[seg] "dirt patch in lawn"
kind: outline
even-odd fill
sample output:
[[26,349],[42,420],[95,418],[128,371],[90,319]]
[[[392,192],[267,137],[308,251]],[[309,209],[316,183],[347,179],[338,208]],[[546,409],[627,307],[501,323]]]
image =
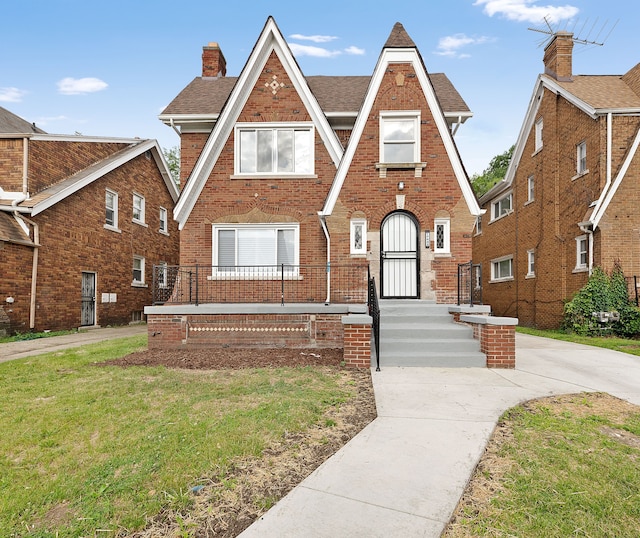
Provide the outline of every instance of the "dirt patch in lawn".
[[250,458],[238,461],[220,477],[212,469],[212,475],[201,479],[197,490],[192,492],[193,502],[189,508],[180,512],[165,511],[152,518],[145,529],[134,534],[120,533],[120,537],[142,538],[175,537],[186,535],[200,537],[235,537],[351,439],[377,416],[370,369],[347,369],[342,366],[343,355],[341,349],[249,348],[220,348],[196,350],[152,350],[137,352],[103,364],[124,366],[162,366],[185,369],[230,369],[311,366],[331,372],[338,372],[340,383],[354,394],[353,398],[339,406],[329,408],[324,417],[311,429],[302,433],[291,433],[264,451],[261,458]]

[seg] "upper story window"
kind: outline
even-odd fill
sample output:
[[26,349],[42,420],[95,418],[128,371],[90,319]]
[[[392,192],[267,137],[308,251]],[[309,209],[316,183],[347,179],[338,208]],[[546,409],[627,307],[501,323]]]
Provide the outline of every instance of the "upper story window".
[[543,146],[543,119],[541,118],[535,122],[535,147],[534,151],[539,151]]
[[309,124],[298,124],[294,125],[280,124],[261,124],[258,128],[255,124],[240,124],[236,127],[235,170],[236,174],[277,174],[308,175],[314,173],[314,133],[313,126]]
[[482,216],[480,215],[476,217],[476,235],[482,234]]
[[450,254],[450,219],[435,219],[434,224],[434,231],[435,235],[434,240],[434,253],[439,254]]
[[587,166],[587,155],[586,142],[583,141],[576,146],[576,171],[578,175],[584,174],[588,171]]
[[584,271],[588,269],[588,239],[586,235],[583,235],[576,238],[576,266],[574,271]]
[[168,213],[166,208],[160,207],[159,210],[159,230],[161,233],[168,234]]
[[527,272],[526,277],[529,278],[535,277],[535,251],[532,249],[527,251]]
[[215,268],[215,273],[233,276],[276,276],[283,267],[285,274],[291,275],[297,274],[299,259],[299,224],[258,224],[244,225],[213,225],[213,264]]
[[145,221],[145,198],[139,194],[133,193],[133,222],[144,223]]
[[106,190],[105,201],[105,227],[116,229],[118,228],[118,194],[115,192],[110,190]]
[[535,195],[534,189],[535,185],[534,180],[534,176],[532,175],[528,177],[527,182],[527,203],[534,201],[534,193]]
[[512,210],[512,198],[513,196],[511,192],[498,200],[492,203],[492,211],[491,215],[493,221],[505,215],[509,214]]
[[380,162],[385,163],[417,163],[420,159],[420,116],[419,112],[413,112],[403,111],[401,112],[382,112],[380,115],[380,138],[381,142],[380,153]]
[[366,236],[367,224],[366,220],[362,219],[352,219],[350,225],[350,253],[355,255],[362,254],[366,254],[367,244]]

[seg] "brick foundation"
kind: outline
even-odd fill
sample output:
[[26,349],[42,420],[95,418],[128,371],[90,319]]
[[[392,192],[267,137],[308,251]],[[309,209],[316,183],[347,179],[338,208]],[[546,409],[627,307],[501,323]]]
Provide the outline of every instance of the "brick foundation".
[[475,315],[467,315],[463,314],[459,315],[459,321],[472,326],[474,333],[474,337],[480,341],[481,352],[486,355],[486,366],[489,368],[506,368],[511,369],[515,368],[516,363],[515,348],[515,328],[518,322],[517,318],[510,318]]

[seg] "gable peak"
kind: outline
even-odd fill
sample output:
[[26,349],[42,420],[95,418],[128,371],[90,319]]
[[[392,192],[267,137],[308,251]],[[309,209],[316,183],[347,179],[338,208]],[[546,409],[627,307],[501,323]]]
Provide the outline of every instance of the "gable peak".
[[415,44],[406,31],[403,26],[400,22],[396,22],[383,48],[416,48]]

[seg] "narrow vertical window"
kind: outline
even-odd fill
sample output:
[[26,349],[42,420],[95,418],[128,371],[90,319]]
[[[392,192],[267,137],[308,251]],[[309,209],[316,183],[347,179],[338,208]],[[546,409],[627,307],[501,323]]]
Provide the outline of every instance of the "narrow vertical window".
[[118,226],[118,195],[114,192],[106,189],[105,204],[105,226],[116,229]]
[[577,155],[576,168],[577,174],[580,175],[584,174],[588,171],[587,168],[586,142],[583,141],[577,145],[577,149],[576,151]]
[[527,251],[527,272],[526,277],[534,277],[535,275],[535,254],[533,249]]
[[143,285],[145,282],[145,261],[144,257],[138,256],[133,256],[133,285]]
[[351,254],[366,254],[366,220],[358,219],[351,220],[350,242],[351,246],[350,250]]
[[528,177],[527,182],[527,202],[532,202],[534,199],[534,176],[532,175]]
[[133,193],[133,221],[140,223],[145,223],[145,200],[143,196]]
[[476,233],[477,235],[482,234],[482,216],[480,215],[476,217]]
[[543,143],[543,120],[541,117],[535,124],[535,151],[542,149]]
[[576,238],[576,264],[575,271],[585,271],[588,267],[588,240],[586,235],[583,235]]
[[434,253],[438,254],[446,254],[450,253],[450,219],[436,219],[434,222]]
[[159,212],[159,232],[167,234],[168,232],[168,214],[166,209],[162,207],[160,207]]

